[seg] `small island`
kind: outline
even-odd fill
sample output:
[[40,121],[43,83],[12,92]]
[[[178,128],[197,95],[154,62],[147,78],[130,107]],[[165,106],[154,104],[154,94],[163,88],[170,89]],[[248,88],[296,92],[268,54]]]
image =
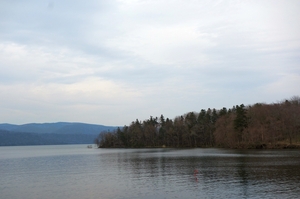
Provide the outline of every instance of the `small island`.
[[162,115],[159,117],[151,117],[143,122],[138,120],[132,122],[129,126],[125,126],[114,131],[104,131],[99,134],[95,141],[99,148],[133,148],[162,147],[183,148],[206,147],[238,148],[241,149],[271,149],[294,148],[300,148],[300,97],[294,96],[288,100],[284,100],[280,102],[271,104],[259,103],[252,105],[245,106],[244,104],[234,106],[228,109],[225,107],[219,110],[209,108],[206,110],[203,109],[198,112],[190,112],[172,119],[166,118]]

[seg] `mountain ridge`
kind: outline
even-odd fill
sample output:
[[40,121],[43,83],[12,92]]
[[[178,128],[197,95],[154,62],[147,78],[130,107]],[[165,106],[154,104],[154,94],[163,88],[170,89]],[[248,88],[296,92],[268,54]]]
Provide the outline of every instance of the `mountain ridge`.
[[117,128],[117,126],[109,126],[93,124],[84,123],[76,122],[57,122],[53,123],[29,123],[18,125],[14,124],[4,123],[0,124],[0,130],[5,130],[14,132],[33,133],[41,133],[72,134],[98,134],[102,131],[107,131],[113,130]]
[[103,131],[113,131],[119,127],[115,126],[108,126],[76,122],[58,122],[54,123],[30,123],[18,125],[15,124],[3,123],[0,124],[0,146],[9,146],[32,145],[48,145],[71,144],[90,144],[94,143],[95,138]]

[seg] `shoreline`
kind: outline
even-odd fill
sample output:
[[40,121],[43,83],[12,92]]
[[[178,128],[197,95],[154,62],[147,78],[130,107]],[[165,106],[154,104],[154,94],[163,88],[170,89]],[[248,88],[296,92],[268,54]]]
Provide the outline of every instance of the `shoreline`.
[[252,150],[254,149],[261,150],[267,149],[265,150],[272,149],[300,149],[300,144],[258,144],[257,145],[253,144],[240,144],[242,145],[231,147],[214,146],[208,147],[175,147],[159,146],[155,146],[137,147],[101,147],[97,146],[97,148],[110,149],[110,148],[113,149],[113,148],[118,149],[156,149],[154,148],[161,149],[168,149],[172,148],[179,149],[183,149],[202,148],[211,148],[230,149],[243,149],[248,150],[246,149]]

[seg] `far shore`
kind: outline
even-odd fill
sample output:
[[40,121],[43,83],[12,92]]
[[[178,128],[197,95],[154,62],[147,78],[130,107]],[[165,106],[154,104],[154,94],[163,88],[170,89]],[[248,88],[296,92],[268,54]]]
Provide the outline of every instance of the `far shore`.
[[[274,144],[268,143],[270,144],[256,144],[258,145],[250,144],[241,144],[237,146],[229,148],[227,147],[215,146],[209,147],[195,147],[197,148],[211,148],[230,149],[300,149],[300,144],[288,144],[284,143]],[[170,148],[183,149],[189,149],[196,148],[194,147],[176,147],[158,146],[152,146],[134,147],[116,147],[118,146],[112,147],[104,147],[98,146],[98,148],[111,148],[130,149],[148,149],[155,148],[166,149]]]

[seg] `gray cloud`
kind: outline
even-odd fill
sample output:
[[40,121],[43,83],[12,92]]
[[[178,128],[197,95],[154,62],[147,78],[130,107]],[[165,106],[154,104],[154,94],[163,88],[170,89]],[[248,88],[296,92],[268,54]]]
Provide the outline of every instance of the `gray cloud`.
[[299,94],[300,74],[299,68],[300,30],[298,23],[300,5],[299,1],[203,1],[141,1],[137,0],[127,1],[35,1],[17,1],[1,1],[0,6],[0,85],[1,121],[13,123],[67,121],[79,121],[112,125],[124,125],[138,118],[142,120],[147,118],[151,115],[156,116],[163,114],[171,118],[189,111],[198,111],[202,108],[214,108],[230,107],[239,103],[272,102]]

